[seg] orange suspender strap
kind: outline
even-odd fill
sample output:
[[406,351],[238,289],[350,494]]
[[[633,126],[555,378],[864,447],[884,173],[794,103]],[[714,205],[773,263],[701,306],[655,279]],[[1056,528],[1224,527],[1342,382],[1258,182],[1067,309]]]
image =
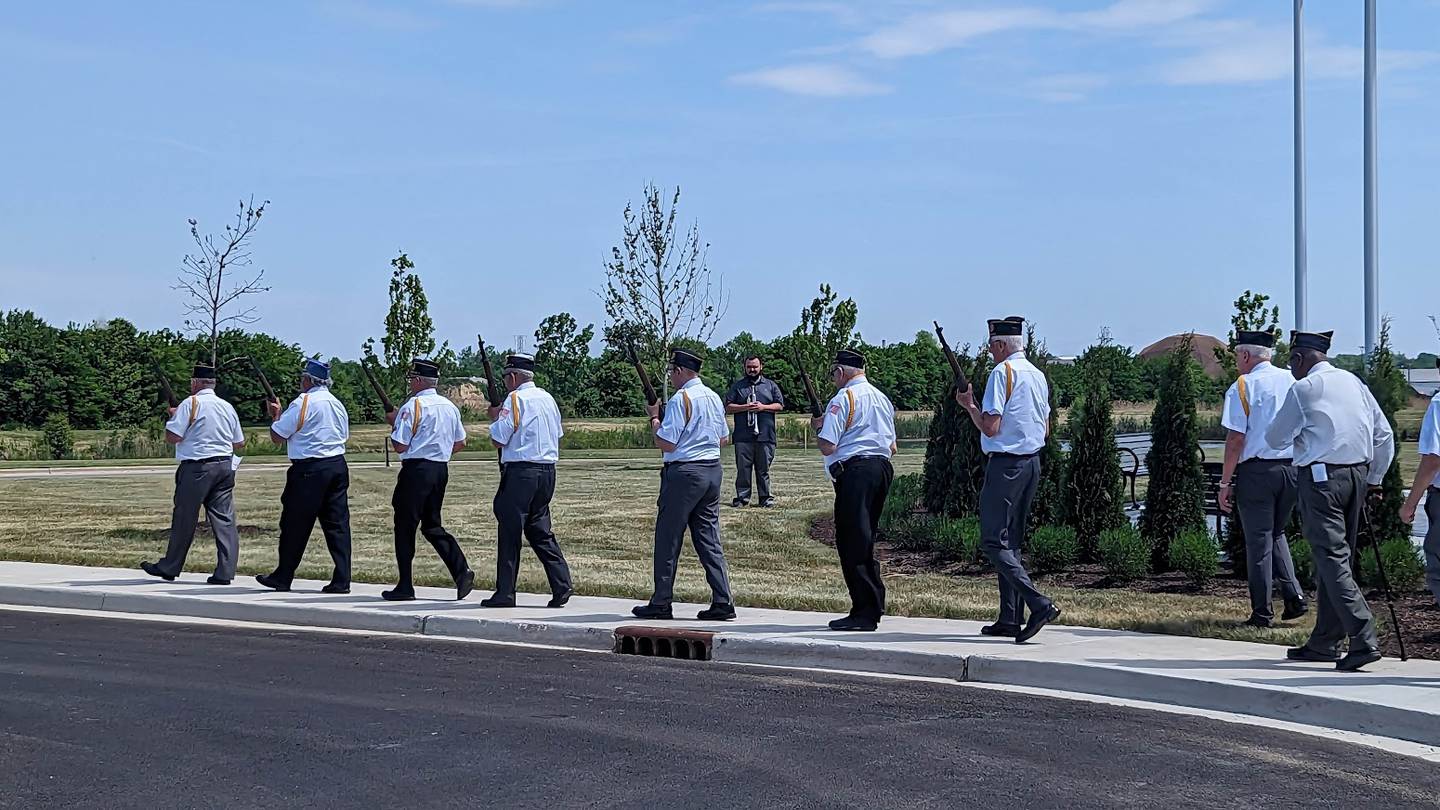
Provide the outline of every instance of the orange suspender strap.
[[1013,392],[1014,382],[1014,372],[1010,364],[1007,361],[1004,365],[1006,383],[1006,402],[1008,402]]
[[848,387],[844,389],[849,405],[844,429],[847,431],[853,426],[855,417],[856,404],[853,390]]
[[688,425],[692,415],[692,403],[688,393],[682,389],[681,393],[683,404],[683,409],[685,417],[685,425]]
[[412,442],[418,430],[421,416],[421,402],[417,396],[414,401],[413,412],[412,429],[410,438]]
[[1250,415],[1251,407],[1248,401],[1248,394],[1247,385],[1244,376],[1237,378],[1238,393],[1242,408],[1247,418]]
[[196,421],[198,408],[198,397],[192,395],[190,399],[191,408],[189,414],[187,426],[187,431],[194,423]]
[[513,391],[510,396],[510,403],[512,415],[512,422],[514,430],[518,430],[520,426],[520,419],[518,395]]
[[308,407],[308,394],[302,395],[297,424],[295,431],[297,433],[302,429],[305,423],[306,414]]

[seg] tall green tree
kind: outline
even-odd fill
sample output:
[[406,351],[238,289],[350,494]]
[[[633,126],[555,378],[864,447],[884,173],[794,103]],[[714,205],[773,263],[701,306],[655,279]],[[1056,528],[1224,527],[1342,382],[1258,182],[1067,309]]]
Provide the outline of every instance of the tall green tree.
[[1198,421],[1194,380],[1191,370],[1193,335],[1188,333],[1168,355],[1155,409],[1151,417],[1152,441],[1146,460],[1149,477],[1144,507],[1138,528],[1152,545],[1152,565],[1157,572],[1168,566],[1168,545],[1174,537],[1189,529],[1204,529],[1204,499],[1205,479],[1198,453]]
[[593,323],[580,328],[574,317],[565,311],[545,318],[534,333],[534,355],[537,367],[537,382],[554,396],[563,413],[572,416],[578,415],[579,408],[589,394],[594,362],[590,355],[590,345],[594,338]]
[[1235,310],[1231,318],[1231,328],[1228,334],[1228,349],[1214,348],[1215,357],[1226,371],[1224,378],[1227,385],[1238,376],[1233,350],[1238,344],[1236,336],[1239,331],[1269,331],[1276,337],[1273,363],[1283,367],[1288,359],[1288,349],[1282,338],[1279,305],[1269,305],[1270,296],[1246,289],[1234,302]]
[[1379,502],[1372,505],[1370,512],[1374,528],[1381,539],[1409,538],[1409,526],[1399,520],[1399,510],[1403,502],[1403,489],[1405,485],[1400,469],[1401,444],[1396,424],[1396,413],[1405,407],[1410,397],[1411,388],[1397,362],[1392,347],[1390,335],[1391,322],[1388,317],[1382,320],[1379,342],[1367,361],[1364,379],[1384,414],[1391,429],[1396,435],[1396,454],[1383,479]]
[[1094,561],[1097,557],[1098,538],[1103,531],[1127,524],[1128,519],[1124,511],[1124,484],[1119,462],[1112,415],[1112,403],[1108,379],[1101,370],[1091,367],[1082,376],[1082,393],[1070,412],[1068,430],[1072,441],[1062,485],[1065,522],[1074,528],[1081,543],[1083,560]]
[[[1063,522],[1063,483],[1065,468],[1065,456],[1059,434],[1059,409],[1056,403],[1056,395],[1052,386],[1049,398],[1050,412],[1046,442],[1040,453],[1041,472],[1031,509],[1029,521],[1030,530],[1046,525],[1057,525]],[[1043,340],[1039,338],[1034,324],[1027,324],[1025,353],[1028,359],[1048,377],[1051,357]]]
[[[412,359],[419,357],[429,357],[441,363],[442,373],[446,373],[446,367],[453,365],[454,355],[447,342],[437,348],[434,324],[429,312],[428,299],[414,263],[405,252],[390,261],[392,269],[389,285],[389,307],[385,321],[385,333],[381,340],[383,352],[383,366],[389,370],[390,384],[398,387],[400,378]],[[374,357],[374,337],[366,339],[362,349],[364,357]]]
[[791,345],[820,390],[829,378],[828,371],[838,350],[857,344],[861,338],[855,329],[858,318],[858,307],[852,298],[841,298],[828,284],[821,284],[817,295],[808,306],[801,310],[799,323],[793,331]]

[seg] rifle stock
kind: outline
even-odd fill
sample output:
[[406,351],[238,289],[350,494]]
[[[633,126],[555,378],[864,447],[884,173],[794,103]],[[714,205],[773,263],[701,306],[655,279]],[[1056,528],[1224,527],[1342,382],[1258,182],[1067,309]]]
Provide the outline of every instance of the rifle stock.
[[808,402],[812,418],[819,418],[822,414],[822,407],[810,377],[805,368],[797,347],[792,352]]
[[380,400],[386,414],[395,411],[395,407],[376,377],[366,359],[362,358],[360,365],[372,389]]
[[247,362],[257,380],[260,384],[267,400],[279,403],[281,402],[263,371],[252,356],[232,358],[231,363],[242,361]]
[[178,407],[180,402],[173,389],[167,375],[158,362],[152,362],[153,368],[161,386],[162,391],[169,407],[174,408]]
[[933,321],[935,332],[947,361],[951,367],[955,378],[954,383],[957,393],[965,393],[969,388],[969,381],[958,359],[943,334],[943,329],[937,321]]
[[503,401],[503,397],[499,390],[489,355],[482,338],[477,335],[478,350],[481,357],[483,369],[486,377],[487,385],[487,396],[491,407],[499,407]]
[[[642,363],[633,343],[626,343],[626,350],[629,360],[634,366],[639,377],[644,395],[648,405],[655,405],[659,400],[659,396],[647,371]],[[665,407],[663,403],[659,403],[659,414],[663,420]]]

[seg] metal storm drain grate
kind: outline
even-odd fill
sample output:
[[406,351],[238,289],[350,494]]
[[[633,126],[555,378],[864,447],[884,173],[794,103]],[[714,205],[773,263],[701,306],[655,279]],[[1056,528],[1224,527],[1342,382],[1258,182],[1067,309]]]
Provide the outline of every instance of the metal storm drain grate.
[[714,632],[643,626],[626,626],[615,629],[613,652],[622,654],[706,661],[711,660]]

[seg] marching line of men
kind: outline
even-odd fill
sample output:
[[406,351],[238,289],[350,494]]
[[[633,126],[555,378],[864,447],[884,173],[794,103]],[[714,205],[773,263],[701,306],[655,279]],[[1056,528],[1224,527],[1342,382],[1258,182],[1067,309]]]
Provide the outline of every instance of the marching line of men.
[[[1222,511],[1238,511],[1247,541],[1252,627],[1273,624],[1273,589],[1280,588],[1286,621],[1309,612],[1283,532],[1296,503],[1316,567],[1316,626],[1307,643],[1286,653],[1290,660],[1334,662],[1340,671],[1354,671],[1381,658],[1373,617],[1354,579],[1353,557],[1366,498],[1376,490],[1394,455],[1394,438],[1373,396],[1359,378],[1327,362],[1332,333],[1293,332],[1288,373],[1271,364],[1275,336],[1265,332],[1240,332],[1236,352],[1239,378],[1226,394],[1222,422],[1228,432],[1219,500]],[[721,448],[732,441],[725,416],[745,417],[753,443],[767,443],[756,414],[770,416],[784,406],[777,386],[761,378],[759,357],[747,358],[748,393],[737,402],[740,381],[722,398],[701,382],[702,357],[674,348],[666,369],[674,395],[648,407],[651,433],[663,459],[655,525],[653,596],[631,612],[641,619],[672,620],[675,577],[687,530],[711,591],[711,605],[697,619],[722,621],[735,618],[735,603],[720,535]],[[975,425],[988,460],[980,498],[981,548],[998,576],[998,618],[980,632],[1024,643],[1061,615],[1060,608],[1034,586],[1021,556],[1050,420],[1049,382],[1024,353],[1024,318],[1013,316],[988,321],[988,349],[996,361],[979,404],[968,389],[954,397]],[[836,393],[812,424],[834,491],[835,543],[852,609],[828,625],[836,631],[874,631],[885,613],[885,586],[874,552],[878,524],[892,481],[896,437],[893,404],[865,378],[865,356],[847,348],[838,352],[830,371]],[[491,444],[501,452],[502,471],[493,506],[498,527],[496,590],[483,607],[514,607],[522,536],[537,554],[551,588],[550,608],[563,607],[574,593],[571,572],[553,532],[550,515],[563,427],[554,398],[534,384],[534,358],[512,353],[502,371],[509,396],[489,411]],[[349,416],[329,390],[329,366],[308,360],[301,374],[301,393],[286,409],[270,402],[272,441],[286,444],[291,463],[283,495],[277,568],[256,580],[270,589],[288,591],[317,518],[335,566],[326,594],[350,592],[349,478],[344,456]],[[415,359],[407,376],[412,397],[386,416],[402,463],[393,494],[397,586],[381,595],[388,601],[414,600],[412,569],[417,528],[434,547],[455,581],[457,600],[473,591],[475,577],[459,544],[440,522],[450,457],[467,443],[458,408],[436,391],[440,369],[430,360]],[[172,581],[183,567],[202,505],[215,532],[218,562],[208,584],[230,584],[239,553],[233,510],[234,455],[245,443],[234,408],[214,395],[215,369],[196,366],[189,398],[171,411],[166,438],[178,448],[170,545],[161,561],[141,565],[147,573]],[[1420,446],[1421,464],[1401,515],[1408,523],[1440,471],[1440,399],[1437,395],[1425,417]],[[1432,521],[1425,543],[1431,588],[1440,599],[1440,497],[1425,504]],[[747,458],[756,469],[762,505],[767,505],[769,453],[761,448]],[[748,502],[748,480],[731,505]]]

